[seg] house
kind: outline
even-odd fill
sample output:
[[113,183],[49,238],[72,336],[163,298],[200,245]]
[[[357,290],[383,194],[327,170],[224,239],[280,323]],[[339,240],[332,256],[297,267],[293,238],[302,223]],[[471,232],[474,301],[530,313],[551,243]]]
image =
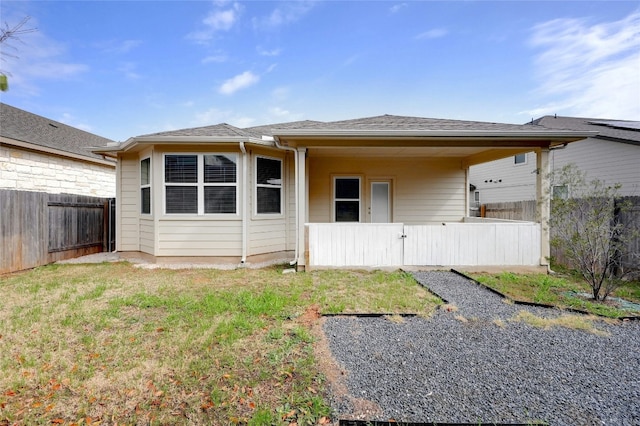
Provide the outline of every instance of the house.
[[[548,150],[592,136],[593,132],[555,130],[535,125],[515,125],[386,115],[352,120],[330,122],[304,121],[241,129],[225,124],[136,136],[123,143],[101,148],[95,152],[117,158],[117,250],[124,254],[145,255],[159,262],[183,260],[243,264],[288,259],[300,269],[327,267],[397,267],[405,265],[545,265],[549,250],[547,230],[538,223],[485,220],[467,217],[469,166],[536,150],[539,170],[548,170]],[[537,174],[538,188],[545,187],[545,173]],[[541,216],[548,215],[548,204],[541,203]]]
[[[594,131],[596,134],[577,144],[560,145],[551,150],[549,154],[550,170],[558,170],[568,164],[573,163],[586,174],[589,180],[598,179],[610,184],[621,184],[620,194],[624,196],[640,196],[640,121],[611,120],[552,116],[545,116],[531,122],[531,126],[540,126],[552,130]],[[480,204],[532,200],[536,200],[536,154],[534,150],[524,153],[471,167],[469,177],[473,190],[471,196],[471,207],[475,208]]]
[[93,153],[91,147],[103,146],[113,141],[41,116],[22,110],[0,102],[0,189],[41,192],[55,194],[65,193],[101,197],[115,197],[115,163],[112,159]]
[[61,260],[110,249],[112,245],[108,222],[109,199],[115,197],[115,180],[116,162],[112,159],[92,152],[91,147],[107,145],[110,140],[0,102],[0,274],[22,270]]

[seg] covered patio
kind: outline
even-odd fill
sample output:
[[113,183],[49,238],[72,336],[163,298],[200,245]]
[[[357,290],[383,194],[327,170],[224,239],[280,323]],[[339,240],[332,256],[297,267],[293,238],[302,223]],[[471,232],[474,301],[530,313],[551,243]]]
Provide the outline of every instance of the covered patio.
[[[381,117],[309,125],[302,128],[273,128],[273,137],[276,146],[292,152],[295,157],[295,178],[296,262],[299,270],[342,267],[465,266],[547,266],[550,250],[547,223],[549,215],[549,151],[587,137],[589,132],[550,130],[533,125],[516,125],[390,116]],[[537,178],[537,222],[522,222],[468,217],[469,189],[468,168],[473,165],[530,151],[537,152],[537,163],[529,166]]]

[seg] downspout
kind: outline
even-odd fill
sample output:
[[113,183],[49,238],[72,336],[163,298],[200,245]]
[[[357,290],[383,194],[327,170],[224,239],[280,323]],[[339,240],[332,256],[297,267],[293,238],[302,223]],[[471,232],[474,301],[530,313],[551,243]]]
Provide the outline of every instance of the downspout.
[[295,251],[294,258],[289,264],[294,266],[297,262],[299,251],[298,235],[299,229],[299,198],[297,185],[298,181],[298,176],[299,172],[297,151],[295,148],[281,145],[278,137],[274,135],[273,139],[275,146],[279,149],[289,151],[293,153],[294,159],[294,180],[295,214]]
[[242,153],[243,184],[242,187],[242,224],[242,254],[240,264],[243,267],[246,263],[247,257],[248,235],[248,224],[247,220],[248,216],[248,192],[247,188],[248,180],[248,168],[247,153],[244,142],[240,142],[239,147]]

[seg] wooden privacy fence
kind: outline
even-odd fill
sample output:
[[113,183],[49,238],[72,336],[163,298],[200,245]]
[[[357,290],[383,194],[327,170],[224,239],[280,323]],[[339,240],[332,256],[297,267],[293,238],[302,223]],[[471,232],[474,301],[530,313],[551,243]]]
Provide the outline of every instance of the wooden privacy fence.
[[0,190],[0,274],[27,269],[61,260],[104,251],[112,251],[115,247],[115,234],[114,211],[115,203],[113,199],[67,194],[52,194],[36,192]]
[[[638,267],[638,259],[640,259],[640,196],[626,196],[616,200],[617,206],[626,203],[631,208],[620,210],[616,209],[616,216],[614,220],[620,223],[627,229],[631,230],[635,233],[635,237],[628,240],[628,246],[625,252],[629,254],[623,259],[623,264],[628,267]],[[534,221],[536,220],[536,201],[532,200],[528,201],[493,203],[483,205],[480,210],[484,212],[484,217],[489,218]],[[556,262],[569,267],[566,257],[562,251],[552,246],[551,254]]]

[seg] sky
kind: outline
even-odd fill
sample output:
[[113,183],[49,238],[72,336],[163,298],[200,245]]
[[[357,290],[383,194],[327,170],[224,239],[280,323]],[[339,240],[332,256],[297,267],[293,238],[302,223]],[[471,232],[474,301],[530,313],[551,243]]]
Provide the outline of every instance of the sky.
[[331,121],[387,114],[521,124],[547,114],[596,118],[640,120],[640,3],[633,1],[308,1],[293,2],[231,1],[1,1],[0,22],[5,30],[30,16],[23,29],[38,29],[2,44],[0,71],[9,76],[9,90],[0,94],[3,103],[118,141],[149,133],[224,123],[244,127],[301,120]]

